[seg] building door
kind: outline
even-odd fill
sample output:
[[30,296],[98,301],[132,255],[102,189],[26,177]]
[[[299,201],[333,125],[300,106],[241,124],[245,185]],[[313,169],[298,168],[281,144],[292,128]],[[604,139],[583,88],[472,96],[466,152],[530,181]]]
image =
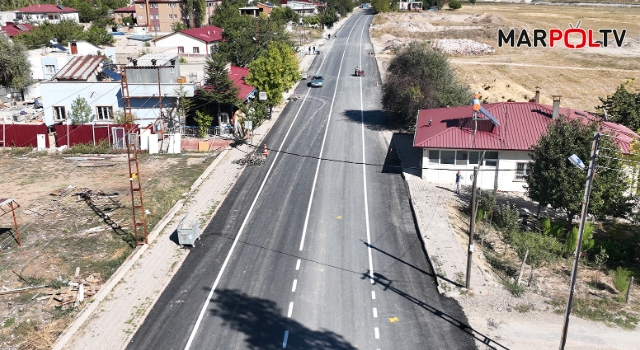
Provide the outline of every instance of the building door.
[[113,128],[112,129],[112,144],[114,149],[124,149],[126,148],[125,139],[125,131],[123,127],[115,127]]
[[71,54],[78,54],[78,52],[77,43],[75,42],[71,42]]

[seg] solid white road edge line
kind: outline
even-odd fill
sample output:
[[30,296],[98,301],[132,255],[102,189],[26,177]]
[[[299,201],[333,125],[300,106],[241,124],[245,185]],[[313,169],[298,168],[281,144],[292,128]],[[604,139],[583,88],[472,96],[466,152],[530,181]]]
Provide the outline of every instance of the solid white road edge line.
[[[362,147],[362,161],[364,195],[365,218],[367,241],[367,247],[369,264],[370,278],[370,283],[373,284],[375,283],[374,278],[374,272],[373,267],[371,243],[370,226],[368,202],[367,188],[366,173],[365,137],[364,114],[363,98],[362,87],[362,79],[360,79],[360,91],[361,113],[361,125]],[[363,26],[361,33],[360,42],[362,42],[363,35],[365,26]],[[360,65],[361,67],[362,53],[362,46],[360,46]]]
[[[304,243],[308,227],[310,212],[312,205],[313,198],[315,191],[316,186],[324,148],[333,109],[335,102],[335,97],[337,93],[338,84],[340,79],[342,67],[342,63],[346,52],[346,45],[341,58],[341,62],[336,82],[336,86],[333,95],[328,118],[323,138],[318,161],[310,195],[309,202],[306,215],[304,224],[303,229],[299,251],[302,251],[304,247]],[[355,23],[348,34],[347,41],[348,41],[352,32],[355,27]],[[362,17],[361,15],[356,21],[356,24]],[[324,64],[324,58],[323,61]]]
[[[205,301],[184,350],[189,350],[194,339],[198,329],[217,286],[235,248],[252,212],[272,170],[281,152],[275,152],[275,157],[269,168],[253,201],[237,234],[227,255],[215,280],[212,286],[209,294]],[[279,149],[283,149],[285,143],[294,124],[297,119],[310,91],[308,91],[295,116],[284,137]]]

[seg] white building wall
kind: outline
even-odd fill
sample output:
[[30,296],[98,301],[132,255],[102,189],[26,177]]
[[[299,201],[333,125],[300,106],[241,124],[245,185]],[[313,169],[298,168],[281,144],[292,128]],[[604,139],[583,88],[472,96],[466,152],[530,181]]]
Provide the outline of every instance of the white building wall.
[[14,20],[16,17],[16,12],[14,11],[0,11],[0,26],[5,26],[7,22],[14,22]]
[[22,19],[24,22],[40,24],[47,22],[54,24],[58,24],[62,20],[70,20],[79,23],[79,16],[77,12],[75,13],[22,13]]
[[[112,106],[114,115],[117,111],[122,109],[121,88],[121,82],[64,82],[50,81],[41,83],[42,101],[45,116],[44,120],[47,125],[61,122],[54,119],[54,106],[64,106],[69,123],[68,115],[74,100],[79,97],[83,97],[92,108],[93,114],[97,115],[97,106]],[[135,117],[136,124],[143,126],[153,123],[160,115],[157,96],[158,92],[158,84],[129,84],[132,111]],[[175,91],[181,84],[162,84],[161,89],[163,97],[163,108],[165,112],[176,104]],[[193,96],[195,84],[182,84],[189,97]],[[102,123],[109,121],[98,121]]]
[[[526,192],[522,185],[526,185],[526,181],[516,178],[517,163],[528,163],[530,159],[526,151],[517,152],[515,151],[481,151],[459,150],[442,149],[438,151],[474,152],[478,152],[479,158],[487,152],[498,152],[498,158],[495,166],[490,165],[492,160],[486,159],[480,166],[478,182],[478,187],[489,190],[493,190],[497,180],[498,190],[503,191]],[[429,150],[434,151],[437,149],[423,149],[422,170],[422,178],[429,182],[447,184],[453,188],[457,171],[460,170],[463,176],[462,186],[471,186],[473,180],[472,176],[474,167],[479,164],[470,164],[469,161],[455,160],[453,164],[441,164],[442,160],[440,156],[438,164],[431,162],[429,158]]]
[[194,54],[193,48],[196,47],[198,48],[198,54],[205,55],[211,52],[210,48],[214,44],[210,44],[208,48],[207,45],[204,41],[197,40],[192,37],[185,35],[181,33],[176,33],[176,34],[167,36],[167,37],[159,39],[154,42],[156,47],[176,47],[174,53],[178,53],[183,54],[178,51],[178,47],[184,47],[184,55],[190,54]]

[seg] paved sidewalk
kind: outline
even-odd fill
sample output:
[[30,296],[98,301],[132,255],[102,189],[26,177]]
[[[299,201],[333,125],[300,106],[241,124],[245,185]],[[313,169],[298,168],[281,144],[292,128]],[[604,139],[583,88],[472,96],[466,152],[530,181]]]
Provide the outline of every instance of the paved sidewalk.
[[[242,145],[237,148],[225,150],[217,157],[192,187],[185,201],[179,201],[149,235],[149,244],[138,248],[105,284],[100,291],[56,341],[53,349],[95,349],[98,343],[101,350],[124,348],[185,259],[189,250],[180,247],[169,237],[174,233],[181,218],[188,212],[190,218],[198,218],[200,222],[207,222],[201,226],[202,230],[214,215],[217,208],[244,169],[232,162],[254,150],[248,145]],[[272,119],[266,122],[254,131],[254,143],[259,145],[277,120],[285,105],[273,108]],[[308,70],[314,58],[321,56],[307,55],[301,61],[300,66],[301,70]],[[349,17],[348,15],[324,33],[334,34]],[[326,43],[327,39],[318,39],[310,45],[320,47]],[[284,97],[292,94],[297,84]]]

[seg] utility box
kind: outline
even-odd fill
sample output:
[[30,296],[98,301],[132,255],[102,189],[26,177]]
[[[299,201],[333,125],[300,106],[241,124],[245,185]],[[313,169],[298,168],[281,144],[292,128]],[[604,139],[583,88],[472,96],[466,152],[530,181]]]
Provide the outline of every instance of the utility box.
[[195,242],[199,239],[200,234],[200,230],[199,225],[197,220],[188,218],[189,214],[186,214],[179,223],[177,231],[178,231],[178,238],[180,246],[188,245],[195,246]]

